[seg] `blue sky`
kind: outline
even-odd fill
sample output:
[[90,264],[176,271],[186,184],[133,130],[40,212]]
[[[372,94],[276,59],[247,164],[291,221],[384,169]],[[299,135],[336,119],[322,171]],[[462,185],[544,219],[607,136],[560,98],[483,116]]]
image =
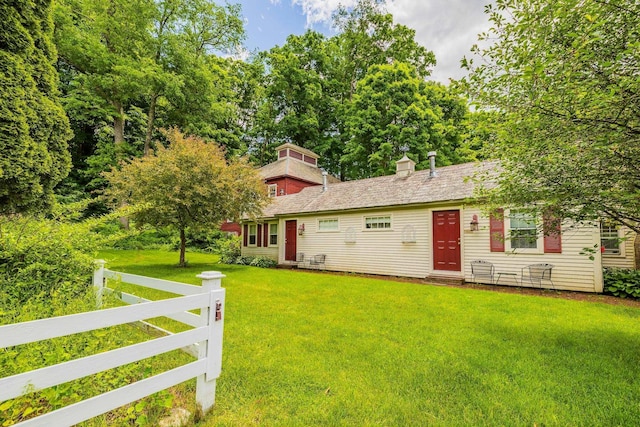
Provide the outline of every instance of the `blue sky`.
[[[246,46],[250,51],[257,50],[267,50],[276,45],[283,45],[290,34],[303,34],[307,28],[307,18],[300,5],[285,1],[275,4],[268,0],[237,0],[242,6],[247,36]],[[311,28],[328,35],[330,29],[328,24],[316,23]]]
[[[396,22],[407,26],[416,30],[416,40],[421,44],[435,53],[437,62],[432,74],[433,79],[447,84],[450,78],[461,78],[465,72],[459,68],[460,59],[469,53],[470,47],[477,42],[477,34],[487,29],[489,25],[483,10],[489,0],[386,0],[388,10],[392,13]],[[231,3],[236,2],[242,5],[247,35],[246,46],[249,50],[267,50],[276,45],[282,45],[289,34],[303,34],[307,28],[312,28],[327,35],[331,35],[330,17],[340,3],[348,6],[354,4],[357,0],[230,0]]]

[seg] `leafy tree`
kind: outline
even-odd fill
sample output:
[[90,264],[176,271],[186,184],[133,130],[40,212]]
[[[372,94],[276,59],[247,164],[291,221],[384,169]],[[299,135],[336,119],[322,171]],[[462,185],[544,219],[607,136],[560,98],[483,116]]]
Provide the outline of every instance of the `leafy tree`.
[[113,123],[113,137],[116,145],[125,141],[125,112],[133,100],[140,98],[145,93],[150,81],[154,80],[162,71],[160,67],[150,59],[153,53],[153,39],[149,30],[156,9],[152,0],[63,0],[56,3],[56,44],[60,53],[62,63],[74,71],[70,94],[77,99],[76,103],[84,103],[90,108],[97,108],[108,113]]
[[268,53],[262,55],[265,66],[270,72],[264,79],[264,90],[265,102],[260,106],[257,125],[261,127],[260,138],[261,146],[258,151],[271,153],[263,157],[264,164],[274,159],[274,146],[288,141],[312,150],[323,156],[326,152],[326,140],[331,138],[334,132],[336,115],[333,109],[336,102],[330,87],[332,80],[326,40],[320,33],[310,30],[301,36],[291,35],[283,47],[273,47]]
[[355,92],[357,82],[364,78],[370,66],[403,62],[412,65],[415,69],[418,76],[424,78],[430,75],[430,68],[436,64],[436,59],[433,53],[415,41],[415,30],[400,24],[394,24],[392,15],[386,12],[383,0],[359,0],[351,10],[341,6],[334,16],[334,26],[339,29],[339,34],[333,40],[342,60],[337,65],[339,75],[338,80],[343,83],[343,96],[348,100]]
[[580,221],[606,217],[640,232],[640,139],[640,3],[614,0],[560,0],[553,2],[538,0],[500,0],[486,9],[493,24],[492,32],[482,35],[483,39],[497,38],[494,44],[476,51],[484,60],[478,65],[467,59],[462,62],[473,71],[467,82],[472,96],[481,107],[499,112],[502,116],[502,132],[491,148],[502,160],[503,171],[499,178],[500,189],[492,193],[497,203],[552,209],[559,215]]
[[185,256],[186,237],[185,232],[187,228],[196,231],[219,226],[222,221],[231,218],[237,218],[242,214],[257,215],[268,200],[263,182],[253,167],[240,158],[226,162],[222,149],[218,145],[206,142],[196,137],[185,137],[175,128],[166,134],[170,144],[167,148],[159,147],[156,153],[142,158],[137,158],[122,166],[120,170],[114,170],[105,174],[109,184],[106,190],[106,196],[116,204],[125,203],[143,205],[140,210],[131,217],[140,224],[148,224],[159,227],[173,227],[180,232],[180,266],[186,265]]
[[[403,25],[394,24],[392,15],[386,12],[383,2],[376,0],[360,0],[353,9],[342,8],[334,15],[334,26],[340,31],[335,36],[327,38],[311,30],[301,36],[290,36],[284,46],[274,48],[262,56],[267,72],[265,79],[265,99],[256,117],[256,152],[263,153],[269,147],[286,142],[291,142],[314,151],[321,156],[321,166],[336,175],[351,179],[343,158],[351,134],[346,131],[350,115],[355,109],[350,105],[357,90],[357,86],[363,79],[371,66],[404,63],[410,64],[418,78],[423,79],[429,75],[429,68],[436,63],[434,54],[415,41],[415,31]],[[267,156],[260,156],[263,162],[273,160]]]
[[214,52],[235,49],[244,39],[244,30],[239,5],[220,6],[210,0],[164,0],[156,3],[157,10],[152,33],[152,59],[162,70],[151,83],[148,95],[148,123],[145,141],[145,155],[149,152],[151,141],[156,131],[155,123],[157,102],[165,98],[164,108],[168,110],[169,118],[165,118],[164,126],[177,126],[190,133],[211,138],[226,146],[238,147],[237,138],[229,136],[229,117],[235,109],[229,107],[229,98],[234,98],[228,84],[228,62],[217,57]]
[[347,142],[342,160],[348,177],[353,179],[391,174],[395,169],[395,163],[402,155],[402,150],[406,150],[421,169],[428,167],[428,151],[438,150],[437,162],[442,165],[457,163],[466,160],[460,154],[462,124],[467,110],[465,102],[461,99],[451,95],[444,86],[434,83],[428,83],[418,77],[413,67],[402,63],[395,63],[390,65],[376,65],[371,67],[368,73],[358,84],[352,100],[348,107],[345,122]]
[[52,42],[53,26],[50,1],[43,0],[36,2],[0,2],[0,100],[0,213],[7,214],[48,208],[52,203],[53,188],[69,173],[70,161],[67,143],[71,136],[69,122],[58,100],[58,77],[53,65],[56,59],[56,51]]

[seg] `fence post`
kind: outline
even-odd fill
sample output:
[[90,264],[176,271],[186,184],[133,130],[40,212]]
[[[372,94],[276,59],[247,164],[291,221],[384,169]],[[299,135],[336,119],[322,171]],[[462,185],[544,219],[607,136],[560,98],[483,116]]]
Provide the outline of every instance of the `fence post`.
[[94,270],[93,281],[93,285],[95,289],[96,297],[96,305],[99,309],[102,305],[102,297],[104,289],[104,268],[106,261],[101,259],[99,260],[95,260],[94,263],[96,267]]
[[221,286],[221,278],[227,277],[218,271],[206,271],[196,276],[202,280],[202,284],[203,292],[209,293],[210,297],[209,303],[209,307],[201,310],[201,325],[209,325],[208,337],[207,341],[200,343],[198,353],[198,359],[207,358],[207,368],[205,374],[201,375],[197,377],[196,393],[196,402],[205,415],[213,406],[215,402],[215,396],[216,380],[219,376],[221,371],[224,315],[225,297],[225,291]]

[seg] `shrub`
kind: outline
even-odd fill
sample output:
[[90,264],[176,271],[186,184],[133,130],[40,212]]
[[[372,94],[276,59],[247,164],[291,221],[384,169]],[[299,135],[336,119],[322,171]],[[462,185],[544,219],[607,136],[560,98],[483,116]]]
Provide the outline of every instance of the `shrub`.
[[219,239],[216,244],[217,252],[220,256],[220,262],[227,264],[234,264],[241,255],[241,247],[240,245],[241,241],[240,237],[234,235],[224,239]]
[[106,236],[114,235],[110,233],[120,233],[121,237],[114,239],[109,246],[115,249],[132,250],[152,249],[173,250],[179,248],[179,237],[174,230],[167,228],[156,229],[150,228],[132,229],[123,234],[120,224],[116,220],[108,226],[103,228],[101,232]]
[[604,293],[623,298],[631,297],[632,298],[640,298],[640,270],[636,270],[615,268],[606,268],[604,271]]
[[[61,298],[71,300],[84,295],[90,287],[94,264],[94,257],[97,241],[84,223],[71,223],[55,220],[37,219],[26,217],[15,217],[3,220],[0,226],[0,312],[5,315],[17,310],[28,302],[35,300],[42,301],[41,307],[49,311],[53,310],[45,303],[59,294]],[[51,313],[39,313],[47,317]]]
[[250,264],[252,266],[263,268],[272,268],[276,266],[277,262],[274,260],[270,258],[263,256],[258,256],[253,259]]
[[235,264],[242,265],[251,265],[251,263],[254,259],[256,257],[252,256],[240,256],[236,258],[235,263]]

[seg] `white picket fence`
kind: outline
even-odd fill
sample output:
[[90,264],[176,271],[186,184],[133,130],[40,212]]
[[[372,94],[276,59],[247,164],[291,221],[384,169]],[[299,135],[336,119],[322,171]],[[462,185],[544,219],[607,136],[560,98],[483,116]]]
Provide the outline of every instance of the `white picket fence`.
[[[16,426],[71,426],[139,399],[196,377],[196,401],[204,413],[211,409],[215,401],[216,380],[221,373],[225,289],[221,288],[221,279],[226,276],[214,271],[204,272],[196,277],[202,279],[202,286],[197,286],[106,270],[103,261],[99,261],[94,277],[98,305],[101,305],[107,279],[117,279],[124,282],[169,292],[183,296],[157,301],[151,301],[128,294],[122,294],[122,300],[133,305],[9,325],[0,326],[0,348],[15,346],[163,316],[193,327],[187,331],[173,334],[169,332],[165,336],[141,343],[85,357],[0,379],[0,402],[18,397],[26,393],[51,387],[177,349],[186,349],[197,357],[196,361],[40,416],[21,422]],[[187,311],[200,308],[200,316]]]

